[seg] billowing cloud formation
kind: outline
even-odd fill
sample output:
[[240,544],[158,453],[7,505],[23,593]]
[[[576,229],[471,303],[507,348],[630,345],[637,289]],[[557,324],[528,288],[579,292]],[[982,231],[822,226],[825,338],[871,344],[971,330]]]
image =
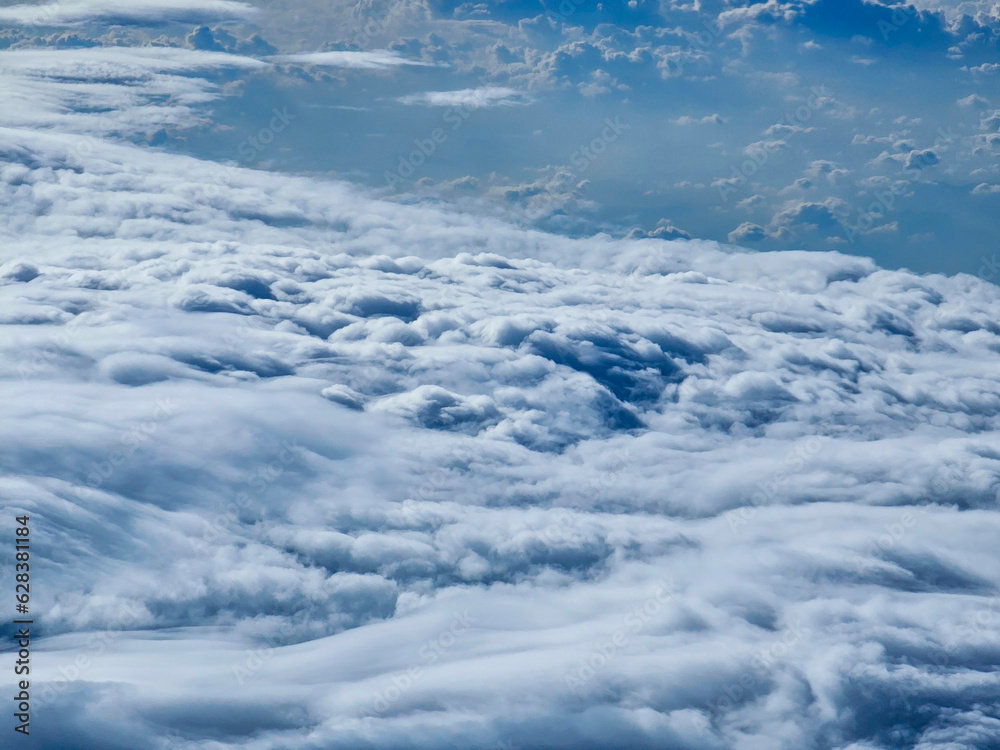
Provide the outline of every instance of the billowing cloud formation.
[[[42,748],[757,748],[988,748],[996,737],[1000,622],[996,432],[1000,427],[1000,289],[971,277],[917,276],[834,253],[748,253],[702,241],[569,239],[446,208],[378,201],[347,184],[242,169],[105,140],[95,128],[81,149],[75,108],[49,106],[48,131],[0,126],[0,381],[5,409],[0,438],[5,513],[32,517],[35,641],[33,739]],[[71,104],[94,80],[32,77],[39,99]],[[798,203],[786,210],[788,224],[828,220],[831,205]],[[141,102],[158,94],[114,75]]]

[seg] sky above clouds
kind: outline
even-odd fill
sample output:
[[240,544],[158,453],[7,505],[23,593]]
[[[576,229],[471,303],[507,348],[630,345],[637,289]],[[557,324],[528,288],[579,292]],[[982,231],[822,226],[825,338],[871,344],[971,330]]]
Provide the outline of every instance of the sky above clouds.
[[[151,43],[270,58],[271,64],[217,80],[223,92],[206,113],[213,125],[188,134],[169,129],[149,135],[202,158],[239,162],[239,145],[267,124],[276,101],[296,116],[296,127],[246,166],[353,179],[391,194],[470,202],[539,227],[585,236],[598,232],[654,234],[665,224],[686,235],[762,249],[834,250],[873,257],[883,265],[925,272],[978,272],[990,253],[1000,195],[997,13],[993,3],[923,2],[914,7],[856,0],[793,0],[763,3],[667,2],[598,3],[585,0],[486,3],[371,0],[367,2],[188,3],[175,1],[150,3],[81,2],[56,6],[10,5],[0,10],[10,47]],[[610,143],[600,137],[607,118],[623,123],[621,135]]]
[[[999,590],[1000,302],[993,242],[999,196],[996,11],[990,3],[921,2],[918,10],[864,2],[392,2],[92,2],[0,6],[0,475],[5,516],[32,515],[35,594],[32,748],[198,750],[677,748],[685,750],[992,749],[1000,732]],[[6,660],[0,690],[13,689]]]

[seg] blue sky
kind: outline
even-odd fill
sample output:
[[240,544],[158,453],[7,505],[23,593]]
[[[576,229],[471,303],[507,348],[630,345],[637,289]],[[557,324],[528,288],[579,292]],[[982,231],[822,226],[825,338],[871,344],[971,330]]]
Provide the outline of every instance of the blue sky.
[[[206,108],[204,126],[148,135],[200,156],[265,168],[343,177],[400,195],[495,204],[490,208],[538,226],[580,236],[602,231],[619,237],[633,230],[665,236],[708,238],[759,249],[836,250],[873,257],[884,266],[976,274],[991,254],[1000,197],[1000,124],[997,94],[998,19],[988,3],[924,3],[918,8],[855,0],[752,3],[557,2],[449,3],[440,2],[262,3],[255,15],[197,27],[166,21],[158,26],[86,24],[66,29],[10,30],[4,45],[86,44],[124,38],[262,56],[331,50],[394,50],[405,64],[357,69],[300,62],[226,75],[223,96]],[[269,121],[278,104],[294,115],[294,125],[266,148],[239,148]],[[626,126],[614,142],[594,144],[601,152],[572,167],[573,156],[599,138],[608,117]],[[439,125],[445,129],[443,142],[427,146]]]

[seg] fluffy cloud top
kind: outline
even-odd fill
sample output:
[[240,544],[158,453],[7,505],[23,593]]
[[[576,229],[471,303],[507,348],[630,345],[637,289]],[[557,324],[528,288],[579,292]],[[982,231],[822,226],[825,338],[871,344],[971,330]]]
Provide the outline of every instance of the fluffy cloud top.
[[359,51],[343,50],[337,51],[315,52],[273,56],[269,59],[279,63],[289,63],[346,68],[383,70],[402,65],[427,65],[427,63],[416,60],[407,59],[397,52],[389,50],[377,50]]
[[[33,614],[44,627],[35,643],[33,741],[43,748],[684,748],[989,748],[996,740],[1000,606],[996,597],[1000,404],[1000,289],[971,277],[918,276],[835,253],[749,253],[699,240],[567,238],[444,207],[379,200],[346,183],[243,169],[108,140],[95,131],[81,150],[78,110],[51,106],[47,132],[19,127],[10,109],[0,113],[0,380],[6,411],[0,429],[4,513],[32,516]],[[29,74],[39,99],[71,104],[102,79]],[[787,209],[788,224],[827,221],[831,206],[817,202]],[[127,84],[138,102],[159,100],[138,74]],[[147,76],[187,79],[155,61]]]

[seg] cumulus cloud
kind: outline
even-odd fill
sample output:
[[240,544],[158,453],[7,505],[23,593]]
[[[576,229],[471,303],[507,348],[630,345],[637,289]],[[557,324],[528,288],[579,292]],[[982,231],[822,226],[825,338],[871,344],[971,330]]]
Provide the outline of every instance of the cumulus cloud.
[[692,238],[691,234],[674,225],[672,221],[668,219],[661,219],[653,229],[648,231],[639,228],[635,228],[629,232],[628,237],[633,239],[646,237],[652,238],[672,240],[677,239],[683,239],[687,240]]
[[998,193],[1000,193],[1000,185],[985,183],[981,183],[976,185],[971,192],[975,195],[988,195]]
[[767,236],[766,230],[759,225],[749,222],[742,222],[736,229],[729,233],[728,239],[735,244],[743,244],[749,242],[757,242],[763,239]]
[[906,169],[920,170],[928,168],[938,164],[940,160],[936,152],[931,149],[915,149],[910,151],[905,156],[903,163]]
[[988,100],[981,96],[976,94],[971,94],[956,101],[961,107],[984,107],[988,105]]
[[820,202],[812,201],[790,202],[775,215],[773,223],[779,225],[803,225],[821,228],[829,228],[835,226],[844,210],[843,202],[836,199]]

